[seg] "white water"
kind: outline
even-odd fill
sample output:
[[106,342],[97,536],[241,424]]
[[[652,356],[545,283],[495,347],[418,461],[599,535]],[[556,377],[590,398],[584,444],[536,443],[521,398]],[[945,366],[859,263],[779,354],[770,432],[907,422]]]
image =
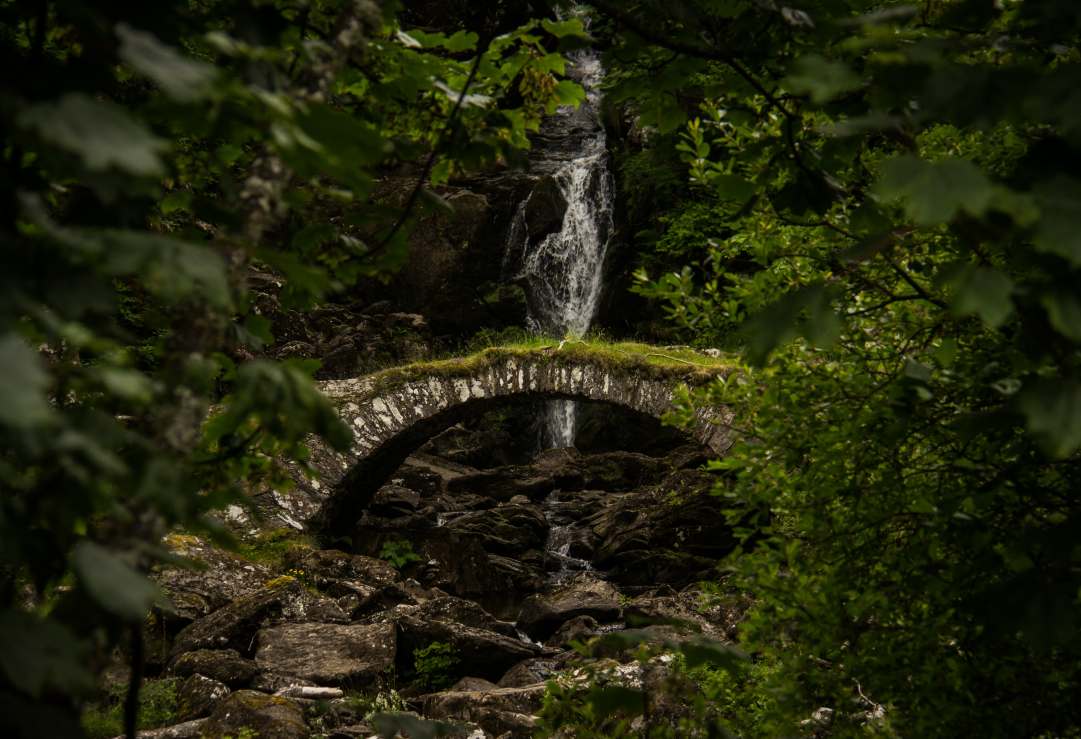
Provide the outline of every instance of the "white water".
[[[579,148],[568,155],[557,155],[549,163],[552,177],[567,203],[560,229],[548,235],[538,244],[530,246],[525,225],[526,201],[520,206],[511,229],[509,249],[523,251],[521,278],[525,278],[531,292],[529,321],[533,330],[578,338],[587,332],[595,318],[603,285],[603,268],[613,224],[614,182],[608,167],[605,129],[599,120],[600,86],[604,71],[597,53],[588,49],[571,54],[568,75],[585,87],[586,99],[578,109],[566,107],[560,109],[550,124],[557,130],[587,130]],[[576,407],[573,401],[550,401],[546,411],[547,445],[554,448],[574,446]]]
[[545,517],[549,524],[549,528],[544,555],[558,563],[558,570],[550,573],[549,578],[551,582],[560,583],[572,578],[578,573],[594,571],[590,560],[570,555],[574,544],[580,542],[586,533],[583,527],[572,512],[573,507],[560,500],[558,492],[554,492],[544,500]]

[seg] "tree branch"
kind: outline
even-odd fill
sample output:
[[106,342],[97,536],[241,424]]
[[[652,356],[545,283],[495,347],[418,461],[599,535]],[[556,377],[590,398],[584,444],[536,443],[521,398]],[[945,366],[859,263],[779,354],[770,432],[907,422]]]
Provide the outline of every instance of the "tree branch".
[[432,169],[455,124],[469,89],[477,76],[482,59],[490,43],[490,38],[478,46],[478,50],[468,76],[437,141],[433,146],[401,213],[389,232],[377,245],[364,254],[364,258],[369,259],[385,249],[408,220],[430,175]]

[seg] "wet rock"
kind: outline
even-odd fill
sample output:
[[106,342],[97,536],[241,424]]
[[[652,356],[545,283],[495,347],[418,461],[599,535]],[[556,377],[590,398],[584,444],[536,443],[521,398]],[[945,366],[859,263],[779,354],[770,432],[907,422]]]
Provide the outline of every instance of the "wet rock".
[[449,481],[447,485],[448,492],[453,493],[467,492],[497,500],[508,500],[517,495],[522,495],[532,500],[543,498],[556,487],[556,481],[551,475],[537,474],[530,467],[514,466],[507,466],[459,476]]
[[514,555],[528,550],[543,547],[549,525],[540,506],[530,503],[513,503],[508,501],[494,508],[464,514],[445,525],[449,530],[476,538],[487,552],[504,555]]
[[208,716],[217,703],[231,693],[229,687],[224,683],[200,674],[192,674],[180,686],[177,692],[177,716],[180,721],[187,721]]
[[617,498],[590,519],[592,530],[599,540],[594,560],[595,566],[606,571],[614,582],[631,585],[651,585],[666,583],[678,586],[699,580],[715,566],[717,560],[732,551],[737,543],[722,511],[710,492],[715,478],[701,471],[682,470],[669,475],[660,485]]
[[234,649],[215,650],[201,649],[181,654],[172,664],[170,670],[172,674],[182,677],[193,676],[203,676],[235,688],[247,686],[260,670],[254,661],[243,657]]
[[554,657],[552,658],[531,658],[518,663],[509,669],[501,678],[498,683],[499,687],[524,687],[546,682],[565,666],[565,657]]
[[498,688],[494,690],[472,691],[447,691],[425,695],[419,699],[424,715],[434,719],[471,721],[477,724],[492,736],[507,736],[512,739],[532,737],[537,722],[536,713],[540,710],[546,688],[543,684],[519,688]]
[[270,627],[260,631],[255,659],[260,668],[274,673],[293,676],[323,685],[361,685],[371,683],[385,670],[394,664],[396,649],[395,631],[392,626],[384,624],[355,624],[299,623]]
[[597,635],[598,621],[590,615],[580,615],[567,621],[545,642],[547,646],[560,648],[568,646],[572,641],[585,642]]
[[537,181],[524,205],[524,212],[526,229],[530,243],[537,243],[549,234],[559,231],[567,208],[567,201],[557,181],[551,176],[546,176]]
[[532,637],[541,639],[549,637],[565,622],[577,616],[588,615],[600,621],[610,621],[618,619],[620,611],[619,593],[610,583],[587,576],[583,576],[550,592],[532,595],[524,600],[517,622],[518,626]]
[[391,482],[385,485],[377,491],[368,509],[376,515],[389,517],[397,515],[407,514],[416,511],[421,505],[421,495],[416,491],[402,485]]
[[311,733],[304,721],[302,709],[297,703],[287,698],[267,695],[253,691],[243,690],[230,695],[220,702],[201,729],[201,735],[207,739],[222,739],[227,736],[236,737],[245,729],[260,739],[308,739]]

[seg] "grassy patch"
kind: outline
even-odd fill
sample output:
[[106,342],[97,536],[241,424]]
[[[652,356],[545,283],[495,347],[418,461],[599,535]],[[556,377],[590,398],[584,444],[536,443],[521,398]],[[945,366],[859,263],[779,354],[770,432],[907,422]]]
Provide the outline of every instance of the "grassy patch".
[[[177,690],[181,681],[178,677],[144,682],[140,692],[140,705],[138,715],[138,730],[158,728],[175,723],[177,716]],[[123,705],[128,685],[125,683],[109,686],[101,700],[87,705],[84,709],[81,720],[84,731],[89,739],[104,739],[123,734]]]
[[482,349],[470,355],[416,363],[384,370],[371,376],[373,394],[381,394],[409,381],[431,377],[444,378],[470,377],[509,359],[550,362],[559,366],[576,365],[589,365],[619,372],[634,373],[653,379],[662,379],[686,382],[691,385],[701,385],[720,374],[725,374],[738,367],[738,360],[729,356],[712,356],[687,348],[665,348],[634,342],[612,342],[596,339],[561,339],[539,336],[522,338],[512,342]]
[[280,569],[284,567],[286,555],[290,552],[297,549],[311,549],[315,547],[311,538],[291,529],[282,527],[263,531],[252,537],[248,537],[240,541],[236,548],[237,555],[249,561],[267,566],[272,569]]

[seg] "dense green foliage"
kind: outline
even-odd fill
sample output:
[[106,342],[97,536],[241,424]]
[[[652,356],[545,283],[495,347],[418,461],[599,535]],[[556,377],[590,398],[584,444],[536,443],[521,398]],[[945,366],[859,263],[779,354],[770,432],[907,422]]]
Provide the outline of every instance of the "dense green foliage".
[[[617,165],[640,265],[638,292],[664,308],[675,333],[693,345],[744,347],[749,366],[687,402],[732,404],[740,441],[718,468],[728,474],[717,495],[746,539],[742,551],[725,563],[724,587],[755,596],[741,644],[753,663],[690,665],[668,687],[694,704],[675,735],[791,736],[824,728],[808,721],[821,706],[834,709],[828,729],[833,736],[1076,736],[1081,730],[1081,502],[1081,178],[1081,6],[1074,0],[794,0],[790,5],[754,0],[597,2],[593,31],[609,68],[605,105],[633,120]],[[0,162],[0,720],[6,736],[80,736],[76,712],[110,650],[122,640],[138,655],[142,618],[160,596],[143,572],[167,558],[160,536],[178,525],[226,539],[209,512],[264,486],[288,486],[279,460],[305,458],[304,438],[315,432],[344,447],[350,434],[310,382],[311,365],[259,358],[272,337],[249,284],[252,274],[273,275],[283,306],[304,310],[364,278],[382,276],[406,259],[406,234],[420,212],[446,207],[432,188],[476,167],[518,161],[544,114],[583,95],[564,75],[563,51],[585,39],[579,22],[516,18],[499,2],[454,34],[412,28],[395,2],[208,0],[138,4],[0,1],[1,119],[8,132]],[[555,692],[545,711],[546,726],[606,736],[629,731],[643,698],[599,684],[593,692]]]
[[741,342],[756,370],[718,384],[703,401],[732,403],[742,441],[718,467],[730,473],[730,485],[718,491],[749,539],[744,553],[727,563],[728,584],[757,597],[743,632],[744,646],[773,668],[758,690],[773,706],[758,734],[789,735],[821,705],[835,708],[831,735],[890,733],[907,736],[1063,736],[1081,730],[1075,697],[1081,684],[1078,467],[1081,319],[1078,155],[1081,11],[1075,2],[802,2],[786,6],[729,0],[691,3],[596,3],[613,22],[613,97],[630,101],[655,128],[646,144],[662,150],[676,141],[689,181],[685,199],[650,215],[639,242],[649,245],[640,291],[663,302],[688,339],[704,345]]
[[226,532],[206,513],[265,485],[289,486],[279,461],[305,458],[304,438],[314,431],[343,448],[351,434],[309,380],[312,365],[259,359],[259,351],[273,339],[248,287],[251,275],[272,275],[285,308],[306,309],[364,276],[379,276],[403,260],[408,229],[421,210],[444,207],[430,186],[472,166],[515,159],[544,113],[581,98],[581,88],[562,77],[564,61],[556,47],[582,36],[581,23],[540,20],[445,34],[401,27],[396,3],[334,1],[94,3],[0,2],[0,49],[5,69],[0,112],[6,132],[0,174],[0,489],[0,722],[5,736],[76,736],[75,701],[91,692],[94,674],[123,634],[138,659],[142,618],[160,594],[142,572],[169,556],[158,541],[177,524],[223,538]]

